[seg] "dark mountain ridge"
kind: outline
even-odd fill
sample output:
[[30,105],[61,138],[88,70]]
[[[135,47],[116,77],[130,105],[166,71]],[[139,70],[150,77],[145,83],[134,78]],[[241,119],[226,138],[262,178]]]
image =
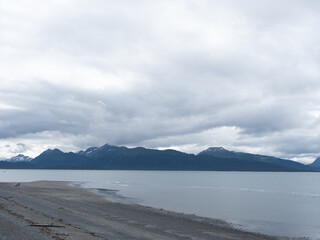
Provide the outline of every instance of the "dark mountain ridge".
[[65,153],[58,149],[54,149],[54,150],[49,149],[42,153],[31,161],[30,162],[31,165],[35,166],[35,168],[46,168],[61,169],[86,168],[90,167],[90,162],[88,158],[79,154],[73,153],[74,152]]
[[309,164],[309,166],[320,169],[320,157],[318,157],[313,163]]
[[46,169],[97,169],[120,170],[187,170],[210,171],[282,171],[286,172],[299,171],[317,171],[317,168],[292,161],[268,156],[228,151],[222,148],[210,148],[197,154],[189,154],[174,150],[164,150],[148,149],[141,147],[131,148],[114,146],[107,144],[101,147],[93,147],[75,153],[71,152],[65,153],[58,149],[48,150],[45,151],[31,161],[21,163],[0,162],[0,168],[23,168]]
[[244,160],[263,163],[267,163],[288,168],[300,170],[306,170],[306,171],[310,170],[311,166],[307,166],[301,163],[296,162],[291,160],[283,159],[270,156],[254,154],[239,152],[230,151],[225,149],[221,147],[211,147],[206,150],[199,153],[198,155],[203,155],[216,157],[226,159],[235,159]]

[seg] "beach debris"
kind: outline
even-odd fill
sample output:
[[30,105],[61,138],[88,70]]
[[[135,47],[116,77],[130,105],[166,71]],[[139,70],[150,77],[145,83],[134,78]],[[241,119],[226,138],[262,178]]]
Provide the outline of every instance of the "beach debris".
[[47,224],[31,224],[28,226],[37,227],[57,227],[61,228],[62,227],[66,227],[62,225]]
[[20,181],[19,183],[15,184],[15,187],[17,187],[21,185]]

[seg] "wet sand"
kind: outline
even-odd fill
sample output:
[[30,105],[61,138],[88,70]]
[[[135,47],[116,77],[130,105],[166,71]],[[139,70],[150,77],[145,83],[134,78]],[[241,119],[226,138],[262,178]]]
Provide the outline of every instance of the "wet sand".
[[23,183],[19,186],[15,186],[15,183],[0,183],[0,240],[8,239],[12,240],[17,239],[33,240],[42,239],[56,239],[95,240],[103,239],[112,240],[142,240],[146,239],[177,240],[231,240],[242,239],[246,240],[263,239],[278,239],[273,237],[237,230],[224,221],[198,217],[193,215],[180,214],[142,206],[117,203],[107,201],[103,196],[93,193],[85,189],[71,186],[66,182],[52,182],[40,181],[42,182]]

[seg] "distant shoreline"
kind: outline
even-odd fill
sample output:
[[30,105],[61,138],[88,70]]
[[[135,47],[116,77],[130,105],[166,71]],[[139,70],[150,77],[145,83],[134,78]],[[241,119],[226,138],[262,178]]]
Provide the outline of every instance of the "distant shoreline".
[[181,214],[138,205],[132,205],[110,202],[100,195],[83,188],[71,186],[69,182],[39,181],[38,182],[24,183],[17,187],[14,183],[0,183],[0,235],[9,239],[18,239],[23,235],[27,239],[68,239],[72,237],[76,239],[115,239],[119,240],[124,239],[136,240],[145,239],[158,239],[171,240],[186,237],[197,239],[244,239],[248,240],[263,239],[278,239],[275,237],[243,231],[234,228],[225,221],[200,217],[193,215]]

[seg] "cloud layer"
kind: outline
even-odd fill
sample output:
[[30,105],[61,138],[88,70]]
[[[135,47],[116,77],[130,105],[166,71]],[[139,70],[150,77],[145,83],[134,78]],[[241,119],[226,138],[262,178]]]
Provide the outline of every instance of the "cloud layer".
[[34,156],[49,147],[59,147],[68,152],[94,145],[109,143],[119,145],[165,148],[170,147],[189,152],[197,152],[209,146],[221,145],[230,149],[280,156],[307,162],[320,154],[320,67],[320,31],[320,2],[311,0],[271,1],[264,3],[250,0],[232,1],[178,0],[173,1],[125,0],[40,1],[36,0],[22,1],[15,0],[0,2],[0,151],[3,158],[18,153],[23,153]]

